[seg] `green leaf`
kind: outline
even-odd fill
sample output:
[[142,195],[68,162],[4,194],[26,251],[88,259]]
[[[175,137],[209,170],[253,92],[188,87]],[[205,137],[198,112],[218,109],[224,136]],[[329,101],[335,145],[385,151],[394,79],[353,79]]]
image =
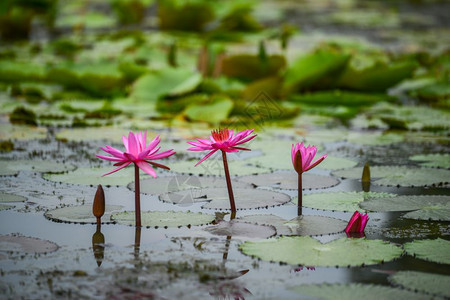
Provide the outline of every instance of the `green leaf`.
[[417,240],[404,244],[404,248],[407,254],[415,256],[417,258],[426,260],[438,263],[450,264],[450,241],[438,238],[433,240]]
[[302,104],[317,105],[323,105],[328,106],[328,105],[359,106],[369,106],[379,102],[388,101],[392,101],[393,98],[385,94],[370,94],[346,91],[334,90],[336,91],[327,91],[311,93],[293,95],[289,97],[289,101],[290,101]]
[[441,168],[450,169],[450,154],[425,154],[423,155],[415,155],[410,157],[409,159],[413,161],[416,161],[421,162],[420,165],[426,167],[434,167]]
[[[285,189],[290,189],[294,190],[298,189],[298,174],[295,172],[278,172],[274,173],[270,173],[240,177],[239,180],[259,187],[267,187]],[[332,177],[305,173],[302,176],[303,190],[312,189],[319,189],[331,187],[339,184],[339,181]]]
[[450,298],[450,291],[448,287],[450,286],[450,276],[446,275],[426,273],[422,272],[410,271],[399,271],[389,277],[389,281],[396,285],[399,285],[406,289],[439,296],[443,297]]
[[14,61],[10,60],[0,60],[0,81],[9,82],[37,81],[41,81],[45,79],[46,73],[46,67],[43,65],[35,64],[29,61],[25,62]]
[[11,205],[0,204],[0,211],[5,210],[12,209],[10,208],[16,207]]
[[[124,151],[125,149],[122,143],[122,136],[128,136],[130,130],[127,130],[116,127],[100,127],[96,128],[86,128],[64,129],[60,131],[56,134],[56,139],[66,141],[74,141],[78,142],[91,141],[106,141],[121,144]],[[152,139],[157,136],[155,132],[149,131],[147,134],[147,140]]]
[[6,176],[16,174],[21,171],[27,171],[47,173],[61,173],[75,170],[76,168],[74,165],[56,162],[56,161],[30,160],[0,160],[0,175]]
[[417,300],[424,299],[424,295],[418,294],[413,292],[386,286],[375,285],[369,284],[354,283],[350,284],[330,284],[302,285],[291,288],[292,291],[304,297],[313,297],[314,299],[333,300],[358,300],[362,299],[369,300],[373,300],[384,299],[389,300],[404,299]]
[[262,61],[259,56],[256,55],[244,54],[226,57],[222,63],[222,73],[226,76],[248,81],[256,80],[275,75],[285,66],[286,62],[284,56],[278,55],[274,55],[268,56],[266,60]]
[[282,262],[294,265],[323,266],[329,267],[336,266],[354,266],[378,264],[382,262],[386,262],[400,257],[403,252],[401,248],[387,242],[376,240],[344,238],[324,244],[308,236],[283,237],[251,242],[247,241],[240,245],[240,249],[244,254],[254,256],[266,261]]
[[270,237],[276,234],[276,231],[274,227],[265,225],[258,225],[241,222],[237,220],[233,220],[229,221],[221,221],[217,224],[206,228],[204,230],[212,234],[220,236],[232,236],[233,238],[240,237],[256,239],[261,239]]
[[1,251],[27,253],[35,254],[48,253],[58,250],[59,246],[52,242],[32,237],[28,237],[19,235],[0,235],[0,247]]
[[4,203],[19,202],[23,202],[27,200],[28,199],[22,196],[11,194],[0,192],[0,203]]
[[184,113],[190,120],[197,121],[202,121],[207,122],[211,124],[218,124],[223,121],[227,119],[232,110],[234,105],[232,100],[227,97],[221,96],[215,96],[209,101],[205,103],[198,103],[192,104],[186,107]]
[[362,145],[369,145],[373,146],[380,145],[389,145],[404,142],[404,135],[395,133],[371,132],[350,132],[347,138],[349,142]]
[[[391,186],[402,186],[406,187],[417,186],[446,186],[450,177],[450,171],[448,170],[427,168],[418,168],[402,166],[374,166],[370,168],[371,173],[372,183],[380,185]],[[361,166],[356,168],[334,171],[333,174],[335,176],[352,179],[361,179],[363,169]]]
[[[92,204],[87,204],[89,205],[73,206],[59,208],[52,210],[48,211],[43,215],[48,219],[58,222],[64,222],[80,224],[96,224],[96,218],[93,214],[93,209]],[[115,213],[123,208],[123,206],[115,205],[105,205],[105,212],[102,217],[103,223],[108,223],[112,214]]]
[[[216,157],[216,153],[211,157],[203,162],[199,165],[195,167],[195,164],[201,159],[195,160],[181,160],[170,164],[171,171],[184,174],[207,175],[224,176],[224,172],[222,160],[218,158],[219,152]],[[261,173],[264,172],[268,172],[268,169],[262,168],[257,167],[249,165],[246,161],[236,160],[229,160],[228,162],[230,174],[232,176],[237,176]],[[204,151],[205,156],[208,152]]]
[[[188,211],[187,212],[175,211],[149,211],[141,213],[141,220],[142,226],[151,227],[172,227],[205,225],[210,223],[215,220],[215,216],[210,214],[196,213]],[[135,212],[126,211],[111,215],[111,220],[124,225],[135,225]]]
[[0,140],[23,140],[42,139],[46,138],[47,134],[47,129],[45,128],[34,127],[30,126],[18,125],[4,124],[0,124]]

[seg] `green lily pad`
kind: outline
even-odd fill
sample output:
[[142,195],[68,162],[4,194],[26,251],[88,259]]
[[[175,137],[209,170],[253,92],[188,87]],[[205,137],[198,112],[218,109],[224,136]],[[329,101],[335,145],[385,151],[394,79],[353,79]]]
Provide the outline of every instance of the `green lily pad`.
[[[295,190],[298,189],[298,174],[295,172],[279,172],[275,173],[268,173],[264,174],[254,175],[239,177],[239,180],[260,187],[268,187],[284,189],[291,189]],[[339,184],[338,180],[332,177],[305,173],[302,176],[302,186],[303,190],[312,189],[319,189],[328,188]]]
[[43,178],[51,181],[83,185],[95,186],[99,184],[106,186],[110,185],[125,186],[131,182],[134,178],[134,168],[130,166],[112,174],[102,177],[100,176],[111,171],[116,167],[112,166],[110,167],[94,168],[82,167],[84,168],[79,168],[75,171],[62,174],[44,174]]
[[353,283],[351,284],[327,284],[305,285],[296,286],[290,289],[294,292],[305,297],[313,297],[314,299],[335,300],[356,300],[363,299],[367,300],[388,299],[390,300],[403,299],[417,300],[424,299],[424,295],[419,294],[409,291],[387,286],[374,285],[370,284]]
[[7,82],[12,82],[35,81],[40,81],[44,79],[46,74],[46,69],[45,65],[36,64],[31,62],[32,61],[23,62],[11,60],[0,60],[0,81]]
[[305,215],[295,218],[292,220],[287,220],[275,215],[250,215],[248,216],[240,217],[238,220],[245,222],[258,224],[259,225],[270,225],[275,227],[278,235],[288,236],[295,235],[307,236],[322,235],[336,233],[343,231],[348,223],[338,219],[320,216],[311,216]]
[[394,98],[388,96],[385,94],[370,94],[354,92],[336,90],[334,91],[324,91],[290,96],[289,101],[303,104],[316,105],[325,105],[327,106],[332,105],[355,106],[369,106],[375,103],[386,101],[390,101]]
[[0,235],[0,251],[17,252],[22,252],[34,254],[47,253],[56,251],[59,247],[58,245],[52,242],[36,238],[17,235]]
[[[402,186],[406,187],[417,186],[444,186],[448,185],[448,178],[450,178],[450,170],[427,168],[418,168],[402,166],[374,166],[370,168],[371,173],[372,183],[379,185],[392,186]],[[352,179],[361,179],[363,168],[361,167],[357,167],[355,168],[335,171],[331,174],[335,176]]]
[[133,85],[131,93],[131,97],[138,100],[155,101],[162,96],[174,93],[178,95],[187,93],[195,89],[200,83],[198,75],[190,70],[177,68],[165,68],[165,69],[151,73],[149,73],[139,78]]
[[15,175],[21,171],[29,171],[47,173],[61,173],[75,170],[75,166],[70,164],[60,163],[53,161],[31,160],[16,160],[12,161],[0,160],[0,176],[8,176]]
[[[341,211],[348,212],[353,212],[361,209],[358,204],[369,198],[374,198],[377,202],[380,198],[389,197],[393,197],[396,195],[387,193],[367,192],[335,192],[331,193],[320,193],[303,195],[302,204],[304,207],[308,207],[316,209]],[[296,197],[292,199],[293,203],[297,204],[298,198]]]
[[28,199],[22,196],[0,192],[0,203],[4,203],[19,202],[23,202],[27,200]]
[[389,281],[395,285],[399,285],[406,289],[439,296],[443,297],[450,298],[450,291],[448,287],[450,286],[450,276],[446,275],[428,273],[412,271],[399,271],[389,277]]
[[401,248],[387,242],[380,240],[376,240],[345,238],[333,241],[326,244],[321,243],[315,239],[308,236],[282,237],[259,241],[252,242],[248,241],[240,245],[240,250],[245,254],[257,257],[266,261],[282,262],[295,265],[323,266],[327,267],[338,266],[342,267],[378,264],[382,262],[386,262],[400,257],[403,252]]
[[91,11],[83,14],[76,14],[60,16],[56,21],[55,27],[69,27],[74,28],[78,27],[93,28],[106,28],[114,26],[116,22],[115,18],[108,15],[103,14],[96,12]]
[[362,145],[369,145],[373,146],[378,145],[387,145],[404,142],[404,135],[395,133],[387,133],[377,132],[373,133],[365,132],[359,133],[361,132],[350,132],[347,138],[349,142]]
[[[122,144],[122,136],[128,136],[130,131],[118,128],[112,127],[100,127],[98,128],[83,128],[69,129],[65,129],[61,131],[56,134],[56,138],[60,140],[76,141],[79,142],[84,141],[103,140],[107,140],[112,142]],[[147,139],[154,138],[157,134],[153,132],[147,132]]]
[[[169,192],[174,192],[184,190],[192,190],[206,188],[218,188],[226,186],[225,178],[213,176],[202,176],[176,175],[174,176],[170,176],[144,179],[140,180],[140,192],[143,193],[157,195]],[[232,186],[235,188],[250,188],[252,185],[236,180],[232,180]],[[130,190],[134,191],[135,187],[134,181],[127,186]]]
[[417,258],[426,260],[438,263],[450,264],[450,241],[438,238],[433,240],[417,240],[404,244],[404,248],[408,255],[412,255]]
[[[195,167],[197,161],[191,160],[187,160],[177,161],[170,164],[171,171],[183,174],[205,175],[210,176],[224,176],[224,172],[222,158],[218,159],[218,155],[214,154],[213,156],[203,162],[199,165]],[[268,169],[262,168],[257,167],[249,165],[246,161],[234,160],[235,161],[228,160],[228,164],[231,176],[238,176],[268,172]],[[207,153],[205,150],[205,156]]]
[[242,237],[247,238],[261,239],[270,237],[276,234],[276,229],[272,226],[262,225],[258,225],[241,222],[237,220],[230,221],[221,221],[217,224],[206,228],[204,230],[212,234],[222,236]]
[[[56,222],[62,222],[82,224],[96,224],[96,218],[93,214],[92,204],[87,205],[73,206],[54,209],[54,210],[47,211],[44,215],[46,218]],[[115,205],[105,205],[105,212],[102,217],[103,223],[108,223],[110,216],[123,208],[123,206]]]
[[5,210],[6,210],[16,207],[11,205],[0,204],[0,211]]
[[249,81],[255,80],[271,76],[278,73],[286,64],[285,56],[277,55],[271,55],[263,59],[257,55],[242,54],[226,57],[222,63],[222,72],[225,76],[239,79]]
[[[185,190],[177,192],[168,193],[160,195],[160,200],[171,203],[185,205],[190,203],[205,202],[209,202],[202,206],[203,208],[214,209],[230,209],[229,197],[227,188],[204,188],[206,189],[194,190]],[[236,206],[237,209],[250,209],[281,205],[290,201],[290,197],[288,195],[271,191],[259,189],[255,189],[233,188],[233,192]],[[226,187],[225,178],[224,180],[224,184]]]
[[360,207],[367,210],[376,211],[415,211],[402,216],[407,218],[423,220],[450,221],[450,197],[448,196],[426,195],[422,196],[406,195],[404,196],[399,196],[392,198],[369,199],[361,203],[360,202]]
[[[396,220],[394,224],[390,223],[389,227],[381,228],[381,232],[383,236],[392,239],[407,239],[411,240],[416,239],[432,238],[438,236],[444,237],[450,235],[450,223],[446,222],[435,222],[410,220],[402,218]],[[369,234],[373,233],[375,234],[379,234],[380,230],[379,228],[372,227],[368,227],[365,232]]]
[[[189,212],[163,211],[150,211],[146,212],[141,212],[141,220],[142,226],[151,227],[169,227],[192,226],[203,225],[211,223],[215,220],[215,216],[210,214],[196,213],[188,211]],[[132,212],[127,211],[111,215],[111,220],[124,225],[135,225],[135,212],[131,211]]]
[[408,159],[415,161],[421,162],[420,165],[426,167],[434,167],[441,168],[450,169],[450,154],[430,154],[426,155],[416,155],[412,156]]
[[195,103],[188,105],[184,111],[184,115],[185,114],[189,120],[206,122],[212,124],[218,124],[223,121],[227,119],[232,110],[234,105],[232,100],[227,97],[219,96],[215,96],[211,100],[204,103]]
[[45,139],[47,135],[47,129],[38,127],[30,126],[18,125],[4,124],[0,124],[0,140],[10,140],[8,139],[17,140]]

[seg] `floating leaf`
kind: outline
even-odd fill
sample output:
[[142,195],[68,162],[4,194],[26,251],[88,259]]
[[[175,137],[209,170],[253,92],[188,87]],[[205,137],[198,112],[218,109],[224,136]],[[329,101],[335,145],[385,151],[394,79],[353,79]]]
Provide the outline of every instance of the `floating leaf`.
[[[49,219],[56,222],[63,222],[83,224],[95,224],[97,219],[93,214],[93,209],[92,204],[87,204],[89,205],[73,206],[59,208],[45,212],[44,216]],[[103,220],[107,222],[110,220],[110,216],[114,213],[122,209],[122,206],[114,205],[105,205],[105,212],[103,216]]]
[[12,82],[35,81],[40,81],[44,79],[46,74],[46,69],[45,65],[36,64],[31,62],[32,61],[23,62],[7,59],[9,60],[0,60],[0,81],[5,82]]
[[398,299],[404,299],[417,300],[424,299],[424,295],[418,294],[410,291],[394,288],[387,286],[374,285],[370,284],[353,283],[351,284],[330,284],[302,285],[290,288],[292,291],[304,297],[309,297],[326,300],[358,300],[363,299],[368,300],[389,299],[393,300]]
[[293,95],[289,97],[289,101],[303,104],[316,105],[323,105],[330,106],[328,105],[358,106],[369,106],[376,103],[384,101],[392,101],[393,98],[385,94],[370,94],[346,91],[334,90],[336,91],[324,91],[312,93]]
[[[142,226],[153,227],[169,227],[192,226],[209,224],[215,220],[215,216],[210,214],[196,213],[188,211],[189,212],[163,211],[149,211],[147,212],[141,212],[141,218]],[[111,220],[124,225],[135,225],[135,212],[127,211],[111,215]]]
[[[268,187],[284,189],[298,189],[298,174],[295,172],[278,172],[274,173],[268,173],[264,174],[254,175],[239,177],[239,180],[247,183],[255,185],[259,187]],[[302,177],[303,190],[312,189],[319,189],[331,187],[340,184],[338,180],[332,177],[305,173]]]
[[[118,128],[112,127],[100,127],[98,128],[86,128],[66,129],[62,130],[56,134],[56,138],[60,140],[77,141],[77,142],[97,140],[107,140],[116,143],[121,143],[121,137],[125,135],[127,137],[130,131]],[[147,133],[148,139],[156,137],[156,133],[150,131]]]
[[[195,167],[197,161],[189,160],[184,160],[175,162],[170,164],[171,171],[177,172],[177,173],[213,176],[224,176],[223,163],[221,159],[213,159],[219,157],[214,155],[213,157],[203,162],[199,165]],[[228,162],[231,176],[240,175],[244,175],[255,174],[269,171],[266,169],[248,165],[246,161],[233,160]]]
[[15,206],[10,205],[0,204],[0,211],[5,210],[7,210],[12,208]]
[[[448,178],[450,178],[450,171],[448,170],[427,168],[417,168],[402,166],[372,166],[370,170],[371,170],[372,183],[380,185],[393,186],[402,186],[406,187],[415,186],[433,186],[437,185],[439,186],[448,184]],[[334,171],[332,174],[339,177],[354,179],[360,179],[362,175],[363,167],[356,167],[356,168]]]
[[425,220],[431,220],[450,221],[450,196],[425,195],[423,196],[405,195],[403,196],[399,196],[392,198],[370,199],[360,203],[360,207],[367,210],[376,211],[414,211],[403,216],[406,218]]
[[372,227],[366,228],[366,233],[371,234],[379,234],[381,229],[381,233],[386,237],[390,239],[409,239],[409,240],[421,238],[421,239],[428,238],[432,238],[437,236],[441,236],[441,237],[450,235],[450,224],[447,222],[437,222],[421,221],[411,220],[400,218],[394,221],[389,223],[388,227],[384,227],[380,228]]
[[276,74],[285,66],[286,62],[284,56],[278,55],[274,55],[268,56],[263,60],[257,55],[243,54],[241,55],[237,55],[226,57],[222,62],[222,73],[227,76],[249,81],[264,78]]
[[389,145],[397,143],[404,142],[404,135],[395,133],[387,133],[377,132],[373,133],[367,132],[359,133],[361,132],[350,132],[347,138],[349,142],[362,145],[369,145],[373,146],[378,145]]
[[11,139],[13,140],[17,139],[18,140],[22,140],[41,139],[46,138],[47,133],[47,129],[45,128],[34,127],[30,126],[18,125],[4,124],[0,124],[0,140],[7,140]]
[[322,235],[340,232],[344,230],[347,222],[333,218],[318,216],[312,216],[304,215],[289,221],[275,215],[250,215],[248,216],[240,217],[238,220],[245,222],[253,223],[261,225],[270,225],[275,227],[278,235],[288,236],[291,235]]
[[216,96],[206,102],[202,103],[195,103],[188,105],[184,111],[184,113],[188,118],[190,120],[207,122],[211,124],[218,124],[223,121],[227,119],[232,110],[234,105],[232,100],[227,97],[221,96]]
[[28,199],[22,196],[0,192],[0,203],[4,203],[19,202],[23,202],[27,200]]
[[44,178],[51,181],[68,183],[75,184],[85,185],[96,186],[100,184],[104,186],[111,186],[113,185],[124,186],[130,183],[134,177],[134,168],[130,167],[125,168],[120,171],[122,172],[116,172],[104,177],[100,176],[111,171],[115,167],[111,166],[111,167],[94,168],[82,167],[84,168],[79,168],[75,171],[62,174],[44,174],[43,177]]
[[240,248],[244,254],[255,256],[266,261],[282,262],[295,265],[295,264],[314,266],[355,266],[377,264],[382,262],[390,261],[401,256],[403,252],[401,248],[384,241],[376,240],[345,238],[333,241],[326,244],[322,244],[315,239],[308,236],[283,237],[251,242],[247,241],[240,245]]
[[450,154],[430,154],[426,155],[415,155],[410,157],[409,159],[413,161],[419,161],[421,166],[430,167],[434,167],[441,168],[450,169]]
[[[335,192],[331,193],[320,193],[303,195],[302,206],[317,209],[342,211],[349,212],[353,212],[357,210],[361,210],[358,204],[366,199],[370,198],[374,198],[374,201],[379,201],[380,198],[389,197],[393,197],[396,195],[387,193],[367,192]],[[297,197],[292,200],[293,203],[297,204]]]
[[276,234],[275,228],[271,226],[250,224],[248,223],[240,222],[236,220],[229,221],[221,221],[217,224],[210,227],[205,228],[204,230],[212,234],[222,236],[242,237],[249,238],[261,239],[270,237]]
[[0,175],[7,176],[14,175],[21,171],[29,171],[47,173],[60,173],[74,170],[76,168],[74,165],[62,163],[59,163],[55,161],[29,160],[16,160],[12,161],[0,160]]
[[399,285],[409,290],[416,291],[429,294],[436,295],[443,297],[450,298],[450,291],[448,287],[450,286],[450,276],[446,275],[426,273],[422,272],[410,271],[399,271],[389,277],[389,281],[396,285]]
[[56,22],[55,27],[66,27],[75,28],[79,27],[84,28],[82,27],[89,28],[106,28],[114,26],[116,22],[114,18],[108,15],[96,12],[91,11],[81,14],[63,15],[59,16]]
[[38,239],[38,238],[14,235],[0,235],[0,251],[17,252],[22,252],[36,254],[54,252],[59,248],[57,244],[49,241]]
[[426,260],[438,263],[450,264],[450,241],[438,238],[433,240],[417,240],[404,244],[404,248],[407,254],[415,256],[417,258]]
[[[203,208],[216,209],[230,209],[230,203],[227,188],[204,188],[206,189],[192,190],[187,190],[160,195],[160,200],[171,203],[178,204],[190,204],[200,202],[209,202],[202,206]],[[256,189],[233,188],[233,192],[237,209],[250,209],[281,205],[290,201],[290,197],[288,195],[271,191]]]
[[[140,180],[140,192],[143,193],[157,195],[169,192],[174,192],[184,190],[192,190],[206,188],[220,188],[226,186],[225,178],[213,176],[202,176],[176,175],[174,176],[170,176],[144,179]],[[232,184],[233,188],[245,188],[250,187],[250,185],[237,180],[232,180]],[[130,190],[134,191],[134,181],[127,186]]]

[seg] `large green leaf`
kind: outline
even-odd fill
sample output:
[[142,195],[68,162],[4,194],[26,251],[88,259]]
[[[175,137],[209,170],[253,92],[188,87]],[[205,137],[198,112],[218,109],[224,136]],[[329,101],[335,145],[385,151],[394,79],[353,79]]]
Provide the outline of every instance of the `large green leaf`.
[[354,266],[378,264],[382,262],[386,262],[400,257],[403,252],[401,248],[392,244],[380,240],[376,240],[345,238],[337,240],[324,244],[308,236],[284,237],[252,242],[248,241],[240,245],[241,251],[245,254],[257,257],[266,261],[282,262],[295,265],[324,266],[332,267],[333,266]]
[[369,106],[378,102],[386,101],[390,101],[394,98],[388,96],[384,94],[370,94],[354,92],[346,91],[334,90],[336,91],[327,91],[294,95],[289,98],[290,101],[302,104],[317,105],[323,105],[327,106],[332,105],[355,106]]
[[407,253],[417,258],[426,260],[438,263],[450,264],[450,241],[438,238],[433,240],[417,240],[404,244],[404,248]]
[[[184,174],[209,175],[224,176],[224,172],[222,159],[217,156],[221,153],[216,153],[211,157],[195,167],[195,164],[201,159],[195,160],[183,160],[174,162],[170,164],[171,171]],[[255,174],[270,171],[267,169],[253,166],[249,165],[246,161],[236,160],[232,161],[228,160],[229,171],[231,176],[239,176],[244,175]],[[206,150],[204,154],[205,156],[208,152]]]
[[[147,212],[141,212],[141,218],[142,226],[151,227],[172,227],[204,225],[211,223],[216,219],[214,215],[200,213],[175,211],[149,211]],[[111,220],[124,225],[135,225],[135,212],[127,212],[116,213],[111,216]]]
[[427,154],[425,155],[415,155],[410,157],[409,159],[413,161],[417,161],[421,163],[419,164],[426,167],[434,167],[441,168],[450,169],[450,154]]
[[207,102],[203,103],[195,103],[190,105],[185,108],[184,113],[190,120],[207,122],[211,124],[218,124],[223,121],[227,119],[233,108],[233,101],[227,97],[219,96],[215,96]]
[[[278,172],[276,173],[269,173],[254,175],[244,176],[239,178],[239,180],[248,183],[261,187],[267,187],[285,189],[298,189],[298,174],[295,172]],[[333,177],[311,174],[306,173],[302,175],[302,187],[304,190],[311,189],[321,189],[331,187],[339,184],[339,181]]]
[[446,275],[428,273],[412,271],[399,271],[388,278],[393,284],[401,286],[409,290],[423,292],[428,294],[437,295],[443,297],[450,298],[450,276]]
[[42,139],[47,136],[47,129],[38,127],[21,125],[0,124],[0,140],[7,140],[11,139],[16,140],[14,139],[21,140]]
[[[93,208],[91,203],[87,205],[75,206],[63,207],[48,211],[44,215],[45,217],[53,221],[58,222],[63,222],[83,224],[96,224],[96,218],[93,214]],[[110,216],[114,213],[122,209],[122,206],[114,205],[105,205],[105,213],[102,217],[103,221],[107,223],[110,222]]]
[[75,170],[75,166],[70,164],[60,163],[55,161],[33,160],[16,160],[12,161],[0,160],[0,175],[12,175],[16,174],[20,171],[29,171],[47,173],[61,173]]
[[0,203],[4,203],[19,202],[23,202],[27,200],[28,199],[22,196],[11,194],[0,192]]
[[261,59],[258,55],[242,54],[240,55],[230,56],[225,58],[222,63],[222,73],[226,76],[250,81],[276,75],[285,65],[286,63],[284,56],[278,55],[272,55],[265,58],[267,59]]

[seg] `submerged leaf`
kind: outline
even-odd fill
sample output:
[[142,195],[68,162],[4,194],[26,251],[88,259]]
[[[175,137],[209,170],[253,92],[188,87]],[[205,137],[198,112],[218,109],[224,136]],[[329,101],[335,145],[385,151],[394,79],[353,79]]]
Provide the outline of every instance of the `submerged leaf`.
[[241,251],[245,254],[258,257],[263,260],[268,261],[282,262],[295,265],[295,264],[314,266],[355,266],[377,264],[385,261],[390,261],[401,256],[402,252],[401,248],[387,242],[376,240],[345,238],[333,241],[326,244],[322,244],[318,241],[308,236],[296,237],[284,237],[252,242],[248,241],[240,245]]
[[433,240],[417,240],[404,244],[404,248],[408,255],[412,255],[417,258],[426,260],[438,263],[450,264],[450,241],[438,238]]
[[[211,223],[216,219],[214,215],[200,213],[175,211],[148,211],[141,213],[141,218],[142,226],[151,227],[172,227],[204,225]],[[111,215],[111,220],[124,225],[135,225],[135,212],[126,211]]]

